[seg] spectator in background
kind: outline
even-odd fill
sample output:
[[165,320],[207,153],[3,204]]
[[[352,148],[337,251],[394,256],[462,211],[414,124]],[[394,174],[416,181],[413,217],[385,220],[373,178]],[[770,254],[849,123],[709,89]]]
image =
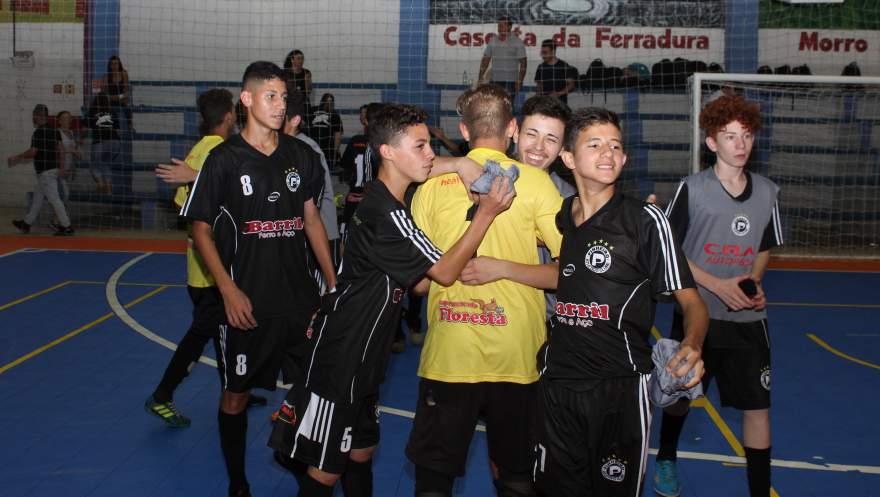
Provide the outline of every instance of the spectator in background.
[[[337,222],[337,210],[334,201],[334,191],[327,161],[319,145],[312,139],[302,132],[301,126],[304,121],[307,107],[304,92],[295,91],[288,96],[283,132],[288,135],[292,136],[307,144],[310,148],[320,156],[320,161],[323,168],[324,184],[323,191],[316,201],[327,235],[334,261],[334,266],[338,267],[339,263],[336,256],[338,252],[338,241],[340,237],[339,228]],[[310,268],[310,273],[315,277],[322,294],[330,290],[326,288],[322,273],[315,263]],[[308,262],[316,263],[315,258],[311,257]]]
[[547,39],[542,42],[540,54],[543,61],[538,67],[534,77],[537,87],[537,96],[547,95],[559,98],[562,102],[567,104],[568,94],[574,90],[578,76],[577,69],[556,56],[556,45],[551,39]]
[[7,162],[9,167],[32,159],[37,178],[37,183],[29,210],[23,220],[13,220],[12,224],[21,232],[27,234],[37,219],[41,210],[44,198],[48,200],[58,218],[60,225],[54,234],[60,236],[68,236],[74,233],[64,205],[59,195],[58,181],[59,167],[63,167],[62,159],[61,137],[59,132],[48,123],[48,108],[42,104],[37,104],[34,109],[32,115],[33,123],[36,128],[32,135],[30,147],[22,153],[8,157]]
[[112,55],[108,60],[106,72],[101,80],[101,92],[109,96],[110,104],[116,110],[116,114],[123,117],[125,126],[124,130],[131,130],[130,88],[128,73],[124,68],[120,58],[116,55]]
[[374,162],[368,141],[368,127],[370,115],[375,114],[381,107],[382,103],[372,103],[362,106],[359,111],[360,121],[363,126],[363,133],[352,136],[339,163],[349,185],[349,191],[345,198],[340,229],[343,241],[345,238],[345,228],[363,197],[364,185],[376,177],[378,164],[374,164]]
[[467,142],[463,140],[455,141],[449,138],[441,127],[437,126],[428,128],[432,136],[439,140],[443,146],[445,148],[449,151],[451,155],[457,157],[466,156],[470,150]]
[[492,83],[503,87],[511,96],[512,100],[516,101],[516,96],[521,90],[527,67],[527,58],[524,43],[516,36],[511,34],[512,21],[508,18],[504,18],[498,21],[498,35],[491,38],[486,47],[481,61],[479,73],[479,82],[487,81],[486,74],[491,61],[491,78],[487,80]]
[[[61,140],[61,150],[62,156],[59,171],[58,182],[62,200],[66,207],[69,197],[69,189],[68,180],[75,179],[76,170],[78,162],[82,160],[80,146],[82,141],[79,136],[75,133],[71,127],[73,119],[71,113],[67,111],[62,111],[57,114],[56,118],[57,128],[60,134]],[[61,225],[56,218],[53,227]]]
[[312,77],[311,72],[303,67],[304,61],[304,54],[301,50],[295,49],[288,53],[283,65],[284,73],[287,78],[288,96],[293,95],[294,91],[299,91],[304,94],[306,106],[306,111],[308,111],[311,104],[312,82]]
[[329,93],[325,93],[321,98],[319,106],[312,116],[310,122],[309,131],[310,135],[320,146],[323,151],[329,167],[333,170],[336,166],[338,158],[338,152],[341,142],[343,127],[341,119],[334,106],[335,100],[333,95]]
[[90,171],[97,185],[99,193],[111,194],[113,187],[113,168],[121,162],[122,150],[119,137],[119,116],[112,110],[110,97],[105,93],[100,93],[95,97],[89,110],[89,125],[92,135]]

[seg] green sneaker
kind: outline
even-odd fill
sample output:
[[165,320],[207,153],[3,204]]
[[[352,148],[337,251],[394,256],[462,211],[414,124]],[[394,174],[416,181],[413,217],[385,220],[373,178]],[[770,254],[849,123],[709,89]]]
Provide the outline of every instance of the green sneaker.
[[144,403],[144,407],[146,411],[160,418],[172,427],[179,428],[184,428],[190,426],[191,421],[180,413],[172,401],[161,403],[155,401],[151,394]]
[[664,497],[678,497],[681,492],[681,488],[677,474],[676,462],[669,460],[658,460],[655,462],[654,485],[654,491],[658,494]]

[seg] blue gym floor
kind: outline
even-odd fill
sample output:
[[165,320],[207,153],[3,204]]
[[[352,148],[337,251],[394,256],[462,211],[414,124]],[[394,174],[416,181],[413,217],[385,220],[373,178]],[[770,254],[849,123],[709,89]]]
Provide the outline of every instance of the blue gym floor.
[[[215,369],[200,363],[177,391],[175,400],[182,412],[193,420],[190,429],[171,429],[143,411],[143,402],[156,385],[172,353],[166,345],[177,341],[189,325],[191,306],[184,286],[185,264],[184,255],[25,249],[0,256],[0,381],[2,448],[0,455],[0,497],[224,496],[227,482],[219,445],[216,418],[219,383]],[[769,271],[764,283],[770,302],[770,329],[773,346],[773,481],[776,494],[783,497],[880,496],[880,424],[878,420],[880,373],[880,273]],[[693,410],[683,433],[679,463],[685,496],[747,496],[744,461],[737,457],[741,428],[737,411],[720,408],[714,386],[707,400]],[[418,348],[410,345],[405,353],[394,356],[382,394],[382,440],[374,464],[375,496],[413,496],[413,468],[403,454],[416,397]],[[273,463],[266,441],[270,430],[270,415],[284,394],[280,390],[270,394],[270,405],[249,410],[247,470],[254,497],[296,495],[295,479]],[[476,432],[466,475],[456,482],[456,496],[494,496],[488,470],[484,432]],[[664,335],[671,317],[666,306],[660,310],[656,328]],[[659,430],[659,413],[655,409],[654,434]],[[654,495],[648,482],[644,496]]]

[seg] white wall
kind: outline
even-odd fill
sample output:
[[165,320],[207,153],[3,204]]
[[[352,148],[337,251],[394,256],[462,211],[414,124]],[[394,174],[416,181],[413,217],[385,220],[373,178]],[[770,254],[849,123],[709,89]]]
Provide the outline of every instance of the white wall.
[[[24,206],[25,192],[30,191],[35,183],[35,177],[31,163],[24,163],[8,169],[5,158],[28,149],[33,128],[31,116],[34,105],[41,103],[48,105],[51,115],[65,109],[78,114],[82,102],[83,46],[83,25],[57,23],[45,24],[29,23],[17,24],[16,50],[34,52],[34,68],[15,68],[9,58],[12,51],[12,24],[0,23],[0,46],[9,47],[0,60],[0,206]],[[73,84],[75,90],[74,94],[52,93],[56,84],[64,85]]]
[[239,80],[247,64],[256,60],[269,60],[281,65],[286,54],[294,48],[302,49],[306,58],[305,67],[311,71],[315,82],[328,83],[352,82],[367,83],[397,83],[399,1],[393,0],[296,0],[188,0],[184,2],[177,0],[121,0],[120,54],[132,80]]

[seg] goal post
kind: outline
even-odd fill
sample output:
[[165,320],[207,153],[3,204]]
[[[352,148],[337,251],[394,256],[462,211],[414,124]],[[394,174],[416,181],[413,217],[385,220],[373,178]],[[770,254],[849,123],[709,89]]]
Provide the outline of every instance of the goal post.
[[704,152],[704,136],[699,127],[699,114],[703,106],[719,92],[735,92],[760,105],[764,128],[757,134],[749,165],[750,170],[768,177],[781,188],[779,203],[785,230],[784,255],[827,257],[880,258],[880,106],[880,77],[821,76],[760,74],[696,73],[689,80],[690,116],[690,171],[694,173],[709,165]]

